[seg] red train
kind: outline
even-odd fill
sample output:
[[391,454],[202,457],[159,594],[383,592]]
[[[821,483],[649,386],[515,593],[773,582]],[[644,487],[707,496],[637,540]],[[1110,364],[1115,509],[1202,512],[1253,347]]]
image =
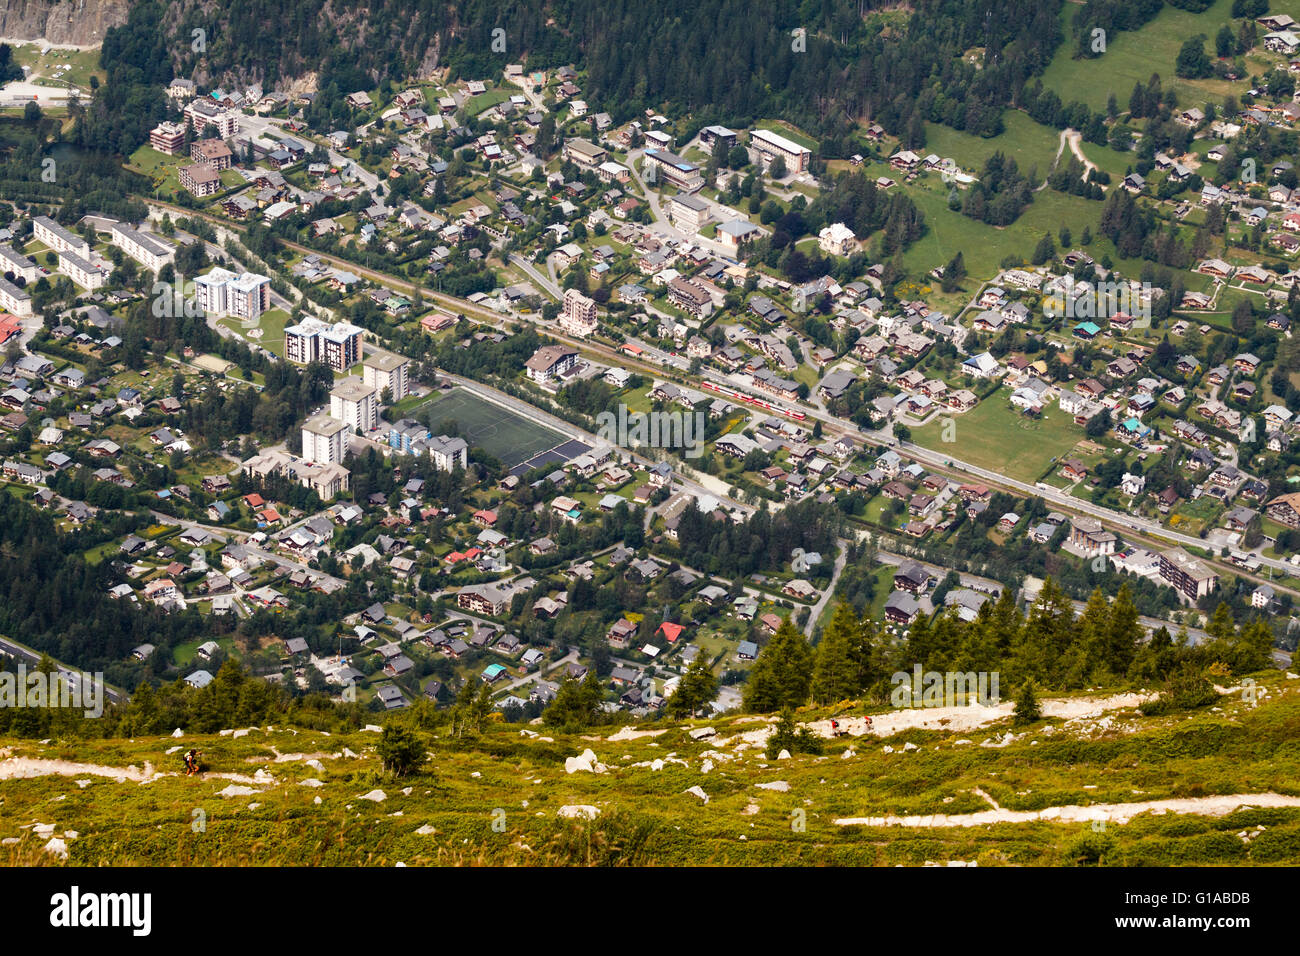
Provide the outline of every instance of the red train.
[[704,388],[714,391],[748,404],[801,421],[808,417],[804,412],[739,391],[733,387],[719,384],[709,380],[704,380],[702,384]]

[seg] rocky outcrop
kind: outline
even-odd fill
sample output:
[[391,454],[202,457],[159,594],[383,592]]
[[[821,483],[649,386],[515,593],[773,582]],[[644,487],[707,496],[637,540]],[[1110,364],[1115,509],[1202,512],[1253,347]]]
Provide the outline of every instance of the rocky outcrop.
[[107,30],[127,22],[130,0],[0,0],[0,37],[15,40],[44,40],[50,43],[83,46],[96,46],[102,43]]

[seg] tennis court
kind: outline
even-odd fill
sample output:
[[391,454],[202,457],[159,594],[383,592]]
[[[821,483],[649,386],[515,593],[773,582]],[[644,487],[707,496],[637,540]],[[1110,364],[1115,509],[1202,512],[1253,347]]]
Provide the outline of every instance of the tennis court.
[[565,436],[539,423],[479,397],[465,389],[457,388],[420,407],[413,417],[425,423],[436,434],[443,432],[442,423],[455,421],[460,434],[473,447],[480,447],[510,468],[566,442]]

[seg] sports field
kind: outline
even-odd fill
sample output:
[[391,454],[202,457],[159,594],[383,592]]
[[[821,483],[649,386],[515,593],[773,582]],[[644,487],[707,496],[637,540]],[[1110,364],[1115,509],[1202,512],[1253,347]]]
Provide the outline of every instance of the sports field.
[[473,447],[480,447],[510,468],[566,442],[564,435],[488,401],[462,388],[441,395],[430,403],[420,407],[412,416],[426,423],[435,434],[443,432],[442,423],[454,421],[461,436]]

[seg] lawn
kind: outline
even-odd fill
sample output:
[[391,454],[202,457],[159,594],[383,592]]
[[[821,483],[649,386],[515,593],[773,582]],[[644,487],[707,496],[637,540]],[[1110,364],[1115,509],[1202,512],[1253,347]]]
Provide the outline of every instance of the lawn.
[[[969,172],[978,175],[986,160],[997,151],[1014,159],[1022,171],[1027,172],[1036,166],[1040,181],[1045,178],[1053,163],[1060,145],[1059,130],[1038,123],[1019,110],[1007,110],[1004,114],[1005,131],[997,137],[985,138],[962,132],[937,124],[926,124],[926,145],[917,151],[923,154],[933,152],[942,157],[951,157]],[[1130,164],[1136,162],[1136,156],[1088,143],[1081,143],[1085,155],[1114,178],[1121,177]],[[1069,154],[1068,146],[1061,160],[1067,163]]]
[[994,469],[1007,476],[1022,481],[1035,482],[1053,460],[1067,454],[1084,436],[1084,430],[1054,405],[1048,405],[1039,420],[1029,419],[1009,403],[1010,389],[1004,387],[963,415],[955,416],[955,442],[942,442],[945,415],[913,431],[913,442],[985,468]]
[[[1112,33],[1106,37],[1106,51],[1096,59],[1071,59],[1074,48],[1073,27],[1066,25],[1066,38],[1043,76],[1044,87],[1055,90],[1065,104],[1080,100],[1094,110],[1104,110],[1110,93],[1115,93],[1121,110],[1127,110],[1129,96],[1136,82],[1146,84],[1153,73],[1159,74],[1163,88],[1175,90],[1181,108],[1212,102],[1217,106],[1227,93],[1239,94],[1246,89],[1245,81],[1231,83],[1215,79],[1191,80],[1176,78],[1174,66],[1180,48],[1189,36],[1206,35],[1206,51],[1214,57],[1214,37],[1224,24],[1231,22],[1232,0],[1219,0],[1209,9],[1199,15],[1166,5],[1155,18],[1138,31]],[[1300,20],[1300,0],[1275,0],[1267,7],[1270,14],[1288,14]],[[1247,73],[1267,73],[1266,63],[1276,63],[1278,57],[1247,56]],[[1063,4],[1062,16],[1067,24],[1080,8],[1074,4]],[[1261,48],[1264,29],[1260,28]]]

